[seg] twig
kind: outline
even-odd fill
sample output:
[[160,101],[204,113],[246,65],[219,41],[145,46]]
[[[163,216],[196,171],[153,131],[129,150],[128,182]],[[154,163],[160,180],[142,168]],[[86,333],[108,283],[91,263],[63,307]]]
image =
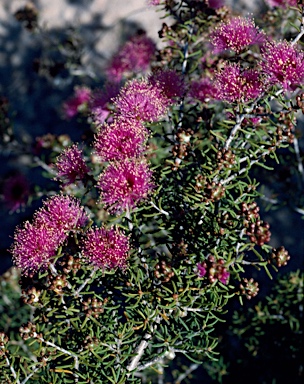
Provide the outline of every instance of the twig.
[[95,268],[94,268],[90,275],[82,284],[74,293],[74,296],[77,297],[79,296],[79,294],[84,288],[88,283],[94,276],[95,273],[97,269]]
[[299,145],[298,140],[296,136],[297,135],[294,135],[293,142],[295,152],[298,166],[298,170],[302,178],[303,183],[304,181],[304,172],[303,165],[300,153]]
[[154,202],[152,201],[150,201],[151,205],[158,211],[163,214],[167,216],[169,216],[169,213],[168,212],[163,210],[156,206]]
[[62,348],[51,342],[46,340],[44,340],[44,338],[37,335],[39,334],[35,333],[34,337],[47,345],[52,347],[59,351],[72,357],[73,359],[74,357],[75,363],[74,368],[77,370],[79,370],[79,363],[78,356],[75,354],[63,348]]
[[35,373],[40,367],[35,367],[35,369],[23,380],[21,384],[25,384]]
[[137,371],[141,371],[155,364],[160,362],[164,357],[167,353],[167,351],[164,351],[156,357],[150,361],[137,367]]
[[[156,329],[157,325],[159,324],[161,320],[160,316],[156,316],[158,317],[155,320],[155,324],[152,328],[151,330],[152,332],[151,333],[147,333],[143,336],[143,340],[140,343],[135,352],[135,355],[128,366],[127,365],[127,370],[130,372],[137,368],[139,362],[144,353],[145,350],[149,344],[149,340],[152,338],[152,334]],[[129,373],[128,376],[130,375]]]
[[53,175],[57,175],[57,173],[53,168],[49,166],[44,162],[39,159],[39,157],[35,156],[33,159],[35,162],[45,170],[51,174]]
[[13,376],[16,381],[16,384],[20,384],[20,382],[18,378],[17,377],[16,371],[15,370],[13,366],[11,365],[9,360],[7,356],[5,356],[5,358],[6,362],[10,369],[10,372],[11,370]]
[[174,384],[179,384],[192,372],[198,368],[199,368],[200,365],[195,363],[191,364],[189,368],[183,373],[178,377]]
[[302,13],[301,24],[300,31],[298,35],[296,37],[291,43],[292,46],[296,44],[301,38],[304,34],[304,6],[302,6]]
[[231,143],[236,135],[238,131],[241,127],[241,124],[245,117],[245,115],[237,115],[236,118],[236,123],[232,130],[231,131],[229,138],[227,139],[225,143],[224,148],[226,151],[228,150]]

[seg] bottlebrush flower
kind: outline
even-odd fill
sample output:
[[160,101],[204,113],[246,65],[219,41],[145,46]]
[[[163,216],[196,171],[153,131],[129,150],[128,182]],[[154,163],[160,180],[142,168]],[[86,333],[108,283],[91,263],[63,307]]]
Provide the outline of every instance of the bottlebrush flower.
[[86,106],[90,99],[91,95],[91,91],[89,88],[85,87],[76,87],[74,92],[74,96],[72,97],[63,104],[64,116],[68,119],[70,119],[76,115],[77,115],[81,108]]
[[148,69],[153,57],[155,53],[156,47],[155,43],[148,37],[144,34],[140,34],[135,36],[134,36],[122,46],[114,56],[110,62],[106,72],[110,80],[116,82],[120,82],[124,76],[128,76],[130,74],[142,72],[146,71]]
[[100,176],[97,187],[101,190],[101,201],[109,212],[114,213],[122,212],[124,210],[133,208],[141,201],[146,198],[152,190],[154,186],[151,180],[152,176],[152,172],[149,168],[147,163],[143,160],[129,159],[131,160],[118,161],[112,162],[104,171]]
[[143,122],[156,121],[166,112],[169,102],[169,101],[162,93],[160,88],[151,84],[146,79],[140,80],[135,79],[128,82],[122,89],[115,101],[115,105],[118,113],[124,118],[131,119],[136,119]]
[[169,99],[170,103],[173,103],[175,98],[180,98],[184,95],[185,91],[185,87],[184,82],[182,76],[173,70],[168,69],[166,70],[159,70],[154,73],[148,77],[148,82],[154,86],[154,87],[158,87],[162,92],[165,97]]
[[23,174],[18,174],[11,176],[4,181],[3,190],[3,199],[4,203],[10,211],[15,211],[19,209],[24,206],[28,198],[30,191],[29,185],[28,181]]
[[43,226],[57,232],[61,243],[65,240],[69,232],[77,228],[85,226],[88,220],[88,217],[85,212],[83,207],[80,206],[80,203],[77,199],[70,196],[56,195],[45,201],[42,208],[34,214],[34,224],[39,227]]
[[14,242],[10,250],[12,254],[14,263],[15,263],[16,267],[21,268],[23,274],[27,275],[32,272],[36,272],[40,269],[45,269],[50,262],[52,257],[56,255],[56,250],[59,245],[57,232],[45,226],[36,226],[27,221],[24,226],[16,229],[14,236]]
[[247,18],[235,17],[226,22],[221,22],[219,26],[211,33],[211,43],[213,46],[213,52],[218,53],[225,50],[231,50],[237,53],[239,53],[243,50],[251,45],[263,43],[265,39],[264,33],[259,30],[255,25],[253,21]]
[[192,81],[189,85],[189,89],[188,96],[195,99],[199,100],[202,102],[206,102],[210,99],[212,99],[216,98],[217,92],[217,91],[214,85],[211,80],[207,77],[206,77],[204,78],[203,78],[198,81]]
[[304,53],[299,50],[286,41],[282,41],[278,42],[270,42],[265,45],[262,50],[262,58],[263,62],[261,64],[262,71],[269,76],[269,82],[273,84],[280,84],[284,89],[288,90],[292,89],[303,82],[304,78]]
[[286,8],[290,6],[297,6],[297,0],[265,0],[267,4],[271,7],[277,7]]
[[83,256],[93,265],[104,269],[121,268],[126,268],[126,261],[128,257],[128,253],[130,248],[129,243],[129,239],[122,231],[112,227],[111,229],[99,228],[91,229],[86,232],[82,247]]
[[225,65],[223,69],[216,73],[215,80],[215,87],[217,90],[217,98],[224,101],[231,102],[239,101],[240,102],[247,102],[252,99],[256,99],[258,97],[262,95],[265,88],[265,80],[264,84],[259,72],[253,69],[243,70],[241,68],[238,64],[229,64],[231,63]]
[[95,137],[94,146],[97,156],[103,161],[121,160],[140,156],[145,149],[144,143],[148,136],[148,132],[142,124],[136,120],[127,120],[117,119],[111,124],[105,124],[101,126],[96,136]]
[[89,171],[89,170],[85,163],[82,155],[82,151],[78,148],[76,144],[75,144],[70,147],[65,149],[57,158],[55,166],[56,172],[57,170],[57,175],[55,179],[63,181],[64,185],[74,184],[77,180],[82,180]]

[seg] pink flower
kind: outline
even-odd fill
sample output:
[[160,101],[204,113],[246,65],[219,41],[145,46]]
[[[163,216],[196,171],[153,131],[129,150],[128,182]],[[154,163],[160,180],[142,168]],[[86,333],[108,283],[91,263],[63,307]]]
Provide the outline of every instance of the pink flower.
[[197,265],[198,273],[199,277],[204,277],[206,275],[207,271],[206,267],[206,263],[198,263]]
[[64,182],[64,185],[74,184],[77,180],[82,180],[86,176],[89,171],[88,167],[86,165],[82,156],[82,151],[78,148],[76,144],[75,144],[70,147],[65,149],[57,158],[56,162],[55,167],[57,171],[57,175],[56,179],[58,179]]
[[85,87],[75,87],[74,94],[74,96],[65,102],[63,105],[64,114],[67,119],[70,119],[76,115],[77,115],[81,108],[87,107],[86,106],[90,99],[91,95],[91,91],[89,88]]
[[129,243],[129,239],[122,231],[112,227],[111,229],[99,228],[91,229],[87,231],[83,242],[82,249],[84,257],[92,264],[97,267],[105,269],[121,268],[126,269],[126,261],[128,257],[128,253],[130,248]]
[[85,212],[84,208],[80,206],[80,203],[77,199],[70,196],[56,195],[45,201],[41,209],[35,213],[34,220],[34,224],[38,227],[43,226],[50,229],[58,234],[59,242],[60,244],[64,242],[70,231],[74,230],[80,227],[84,227],[88,221],[88,217]]
[[18,174],[11,176],[4,181],[3,190],[3,196],[4,204],[12,211],[20,210],[19,209],[26,204],[30,191],[29,185],[28,181],[23,174],[18,173]]
[[113,57],[106,71],[107,74],[111,81],[120,82],[124,76],[127,76],[134,73],[144,72],[148,69],[153,57],[155,53],[156,47],[154,42],[148,37],[144,34],[140,34],[133,37],[123,45]]
[[229,102],[233,102],[237,101],[242,102],[247,102],[253,99],[257,98],[263,94],[265,88],[265,84],[262,79],[259,72],[253,69],[242,70],[239,64],[231,64],[229,63],[220,71],[216,75],[215,87],[218,91],[217,98],[224,101]]
[[175,98],[180,98],[184,95],[185,91],[185,87],[184,82],[182,76],[173,70],[168,69],[166,70],[159,70],[154,73],[148,77],[148,81],[155,87],[158,87],[162,92],[165,97],[168,98],[170,103],[173,103]]
[[277,7],[286,8],[290,6],[297,6],[297,0],[265,0],[267,4],[271,7]]
[[210,37],[213,48],[213,53],[218,53],[225,50],[231,50],[239,53],[243,50],[251,45],[256,44],[262,43],[265,39],[264,33],[260,31],[255,25],[253,21],[247,18],[237,17],[231,19],[227,22],[221,22],[219,26],[213,31]]
[[116,119],[111,125],[105,124],[101,126],[95,138],[94,145],[95,150],[101,161],[122,160],[128,158],[137,157],[141,155],[145,149],[144,143],[148,136],[148,132],[142,124],[136,120],[130,120]]
[[32,272],[36,272],[40,269],[46,269],[51,260],[51,258],[55,256],[57,247],[59,246],[57,233],[44,226],[37,227],[31,224],[27,221],[22,228],[20,227],[16,229],[14,236],[14,242],[10,250],[13,256],[13,260],[17,268],[21,268],[24,275],[27,275]]
[[101,191],[101,201],[109,212],[114,213],[122,212],[124,210],[133,208],[141,201],[147,197],[154,187],[154,185],[151,180],[152,176],[152,172],[149,168],[147,163],[143,160],[129,159],[131,160],[117,161],[111,163],[100,176],[98,183],[98,187]]
[[136,80],[129,81],[123,88],[115,101],[117,111],[123,118],[134,119],[145,122],[152,121],[156,121],[165,114],[168,106],[168,99],[162,95],[162,91],[159,87],[151,85],[147,80]]
[[210,100],[211,99],[216,98],[217,92],[216,88],[212,82],[208,77],[204,77],[198,81],[192,81],[189,85],[189,89],[188,96],[195,99],[199,100],[202,102],[206,102]]
[[280,84],[284,89],[289,90],[294,88],[303,82],[304,78],[304,53],[296,49],[296,48],[286,41],[282,41],[278,42],[270,42],[263,47],[262,56],[263,61],[261,65],[262,70],[269,78],[270,83],[275,84]]
[[222,271],[218,273],[217,277],[219,281],[226,285],[227,285],[230,275],[230,273],[224,269]]

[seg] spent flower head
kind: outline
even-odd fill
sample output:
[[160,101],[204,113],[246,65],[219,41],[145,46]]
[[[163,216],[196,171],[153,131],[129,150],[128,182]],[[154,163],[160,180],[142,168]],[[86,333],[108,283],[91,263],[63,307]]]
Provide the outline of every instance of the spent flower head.
[[88,230],[82,243],[82,251],[84,258],[88,260],[94,266],[105,269],[121,268],[126,269],[126,261],[128,257],[128,253],[130,248],[129,239],[123,232],[116,228],[112,227],[111,229],[100,228],[96,228]]
[[153,189],[154,185],[152,181],[152,172],[149,168],[147,162],[143,159],[127,159],[123,161],[116,161],[109,164],[109,165],[100,176],[97,187],[101,190],[101,201],[109,212],[113,213],[117,212],[121,212],[125,210],[134,208],[140,201],[144,200]]
[[262,50],[262,60],[261,66],[262,70],[269,78],[269,82],[272,84],[279,84],[286,90],[292,89],[303,82],[304,78],[304,53],[286,41],[273,42],[266,43]]
[[89,169],[86,165],[81,151],[76,144],[75,144],[70,147],[65,149],[57,158],[55,166],[57,173],[56,179],[62,181],[66,185],[72,184],[76,182],[76,180],[83,180],[89,171]]
[[173,70],[168,69],[166,70],[158,70],[148,77],[148,81],[155,87],[158,87],[162,92],[165,97],[169,99],[170,103],[174,102],[176,98],[180,98],[184,95],[185,91],[185,86],[183,78],[180,74]]
[[202,102],[206,102],[217,97],[217,90],[214,84],[209,77],[205,77],[201,79],[197,81],[193,81],[189,84],[189,88],[188,95],[191,98],[196,99]]
[[23,174],[18,173],[9,177],[4,181],[3,188],[3,200],[8,209],[14,211],[18,210],[25,205],[28,199],[30,192],[29,182]]
[[239,53],[250,46],[255,44],[259,44],[265,41],[265,34],[262,32],[255,26],[254,21],[248,18],[239,17],[235,17],[227,21],[224,21],[219,24],[211,34],[211,43],[213,46],[213,52],[218,53],[227,50],[231,50],[237,53]]
[[148,131],[138,120],[126,120],[117,118],[119,119],[114,120],[112,124],[105,124],[100,127],[95,137],[94,145],[95,151],[100,160],[103,161],[122,160],[128,158],[139,157],[145,149],[144,144],[148,136]]

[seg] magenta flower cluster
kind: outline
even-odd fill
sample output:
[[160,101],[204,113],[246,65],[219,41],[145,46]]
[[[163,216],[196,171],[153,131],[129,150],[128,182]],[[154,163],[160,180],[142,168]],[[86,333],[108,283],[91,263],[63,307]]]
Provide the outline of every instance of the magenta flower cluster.
[[166,113],[168,106],[184,93],[184,85],[180,77],[174,71],[159,71],[147,78],[130,80],[122,89],[114,101],[116,112],[113,116],[113,121],[109,124],[105,123],[101,124],[95,137],[94,145],[95,151],[100,160],[109,163],[100,176],[97,185],[100,190],[101,201],[110,213],[118,213],[135,208],[138,203],[147,198],[154,188],[154,184],[152,180],[152,173],[144,157],[148,132],[143,123],[156,121]]
[[124,211],[128,209],[133,209],[141,201],[147,198],[149,194],[154,188],[154,184],[152,181],[152,173],[145,159],[126,159],[122,161],[115,161],[111,162],[104,172],[100,176],[98,183],[98,186],[101,191],[101,199],[107,210],[112,213],[116,213]]
[[78,180],[83,180],[89,171],[89,169],[86,165],[83,156],[82,152],[75,143],[70,147],[65,149],[57,158],[55,166],[56,172],[57,172],[56,179],[62,181],[64,185],[74,184]]
[[262,95],[265,89],[265,82],[261,76],[259,71],[253,69],[249,69],[243,70],[239,64],[233,64],[227,63],[222,70],[217,73],[215,79],[215,86],[218,90],[217,97],[221,100],[233,103],[234,102],[247,102],[256,98]]
[[101,161],[123,160],[129,158],[133,158],[141,156],[145,149],[145,143],[148,137],[148,130],[137,120],[125,120],[119,117],[110,124],[103,124],[99,129],[95,137],[94,147],[97,155]]
[[90,229],[86,232],[86,236],[82,243],[82,252],[85,259],[89,261],[89,263],[97,267],[105,269],[112,269],[118,267],[124,269],[126,268],[126,262],[130,248],[129,239],[124,233],[116,228],[113,227],[109,229],[99,228]]
[[[293,44],[286,41],[269,41],[264,32],[259,30],[251,19],[239,17],[234,17],[227,21],[221,22],[219,26],[211,33],[210,38],[213,49],[213,53],[220,53],[228,50],[236,54],[247,53],[249,58],[251,57],[250,66],[242,64],[238,61],[231,62],[228,58],[221,67],[221,68],[214,73],[213,81],[204,75],[199,81],[195,81],[190,84],[188,95],[190,97],[203,102],[207,102],[211,99],[216,99],[231,103],[237,102],[246,103],[253,101],[263,96],[267,90],[274,85],[279,85],[285,90],[293,90],[304,82],[304,53],[298,49]],[[259,48],[260,52],[254,55],[248,50],[252,44],[257,44]],[[279,4],[286,4],[290,2],[286,1]]]
[[281,41],[277,42],[268,42],[262,49],[262,58],[261,69],[268,77],[270,85],[280,84],[285,90],[289,90],[303,83],[304,79],[304,53],[286,41]]
[[78,200],[69,196],[58,195],[48,199],[40,210],[35,213],[33,223],[27,221],[23,226],[16,229],[14,236],[14,242],[10,250],[12,254],[15,265],[22,270],[23,275],[36,272],[42,269],[46,269],[48,265],[52,262],[52,258],[56,255],[57,250],[66,240],[70,232],[85,226],[89,218],[86,214],[83,207],[81,207]]
[[250,46],[256,44],[260,44],[265,41],[265,37],[264,33],[259,30],[251,19],[239,17],[236,17],[224,22],[223,22],[212,32],[210,37],[213,48],[213,53],[219,53],[226,50],[230,50],[239,53]]

